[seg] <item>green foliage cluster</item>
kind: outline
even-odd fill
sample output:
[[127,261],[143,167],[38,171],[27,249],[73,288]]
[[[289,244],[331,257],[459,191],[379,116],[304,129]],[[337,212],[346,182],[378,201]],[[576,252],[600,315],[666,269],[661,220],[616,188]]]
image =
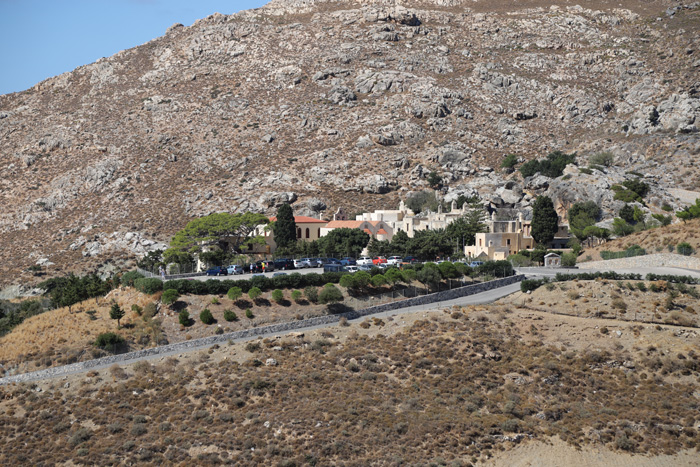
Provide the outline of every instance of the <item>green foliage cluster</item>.
[[293,245],[297,240],[297,227],[294,218],[293,211],[290,205],[285,203],[278,208],[276,219],[272,226],[275,242],[279,248],[287,248]]
[[318,299],[321,304],[329,304],[339,302],[343,300],[343,296],[341,291],[333,284],[328,283],[324,286],[318,296]]
[[650,188],[649,185],[643,182],[638,177],[637,179],[624,181],[622,185],[614,185],[610,188],[615,192],[614,199],[628,203],[635,202],[642,202],[644,197],[647,195]]
[[646,281],[664,281],[673,283],[692,284],[700,284],[700,279],[696,277],[691,276],[671,275],[661,275],[650,273],[646,275]]
[[677,252],[682,255],[689,256],[693,254],[694,250],[692,246],[687,242],[680,242],[676,247]]
[[122,274],[120,280],[121,284],[126,286],[133,287],[135,280],[140,279],[146,277],[142,275],[142,274],[135,270],[129,271]]
[[233,310],[229,309],[225,310],[223,315],[225,320],[229,322],[237,321],[238,319],[237,315],[236,314]]
[[318,296],[318,291],[317,287],[313,286],[308,286],[304,288],[304,294],[308,301],[312,303],[317,303],[319,299]]
[[[246,280],[220,280],[210,279],[206,281],[196,281],[183,279],[166,281],[162,286],[166,289],[174,289],[181,295],[191,294],[196,295],[218,295],[227,294],[232,300],[236,300],[249,291],[252,287],[256,287],[263,291],[267,291],[275,289],[303,288],[309,286],[321,286],[327,283],[339,283],[342,276],[348,273],[340,272],[327,272],[321,274],[313,273],[305,274],[293,273],[274,277],[256,276]],[[241,294],[236,290],[231,293],[231,289],[239,289]]]
[[427,190],[414,193],[406,199],[406,206],[416,214],[418,214],[424,210],[437,211],[439,202],[438,201],[433,190]]
[[[641,280],[642,276],[640,274],[628,273],[619,273],[612,271],[606,271],[602,272],[571,274],[557,273],[551,281],[558,282],[563,282],[577,280],[594,280],[598,279],[617,280]],[[550,282],[549,278],[546,277],[541,279],[528,279],[521,281],[521,291],[526,292],[535,290],[541,286]],[[658,280],[656,279],[650,279],[648,275],[646,280]]]
[[431,172],[430,172],[426,180],[431,188],[439,188],[442,184],[442,178],[437,172],[433,171]]
[[180,295],[178,291],[174,289],[168,289],[163,292],[161,299],[161,302],[165,305],[170,305],[174,303],[179,297]]
[[576,153],[566,154],[558,150],[549,154],[545,159],[539,160],[535,159],[524,164],[520,167],[520,171],[523,177],[529,177],[534,175],[538,172],[547,177],[554,178],[561,176],[565,167],[569,164],[575,163],[576,157]]
[[504,159],[501,164],[500,166],[501,168],[510,169],[515,167],[515,166],[518,162],[518,156],[514,154],[508,154]]
[[695,200],[695,204],[684,208],[683,210],[675,212],[677,217],[685,222],[691,219],[700,218],[700,198]]
[[594,154],[589,157],[589,164],[601,166],[606,167],[611,167],[614,163],[614,156],[610,151],[607,151]]
[[284,300],[284,294],[282,290],[280,289],[276,289],[272,291],[271,296],[272,300],[279,304],[283,302]]
[[215,320],[211,312],[208,308],[205,308],[205,309],[201,311],[199,317],[202,323],[209,325],[214,324]]
[[182,309],[178,314],[178,320],[180,325],[184,326],[188,326],[191,324],[189,312],[185,309]]
[[105,333],[99,334],[94,343],[94,345],[100,348],[115,351],[120,348],[124,347],[126,343],[124,338],[116,333],[109,332]]
[[120,327],[120,321],[125,315],[125,311],[120,307],[118,303],[114,302],[113,302],[110,308],[109,314],[111,319],[116,320],[117,320],[118,324],[118,327]]
[[134,280],[134,288],[143,293],[148,294],[153,294],[159,291],[163,290],[163,281],[157,278],[142,278]]
[[626,250],[614,252],[606,250],[601,251],[601,257],[605,260],[625,258],[629,257],[642,256],[647,254],[645,249],[636,244],[629,246]]
[[558,215],[550,198],[546,196],[538,196],[533,205],[533,216],[531,224],[531,234],[536,243],[545,245],[551,242],[554,238],[558,230]]
[[50,308],[50,302],[44,298],[25,300],[19,303],[14,303],[7,300],[0,300],[0,337],[8,333],[25,320],[31,317],[42,313],[46,311]]
[[78,277],[71,273],[68,277],[54,278],[41,282],[38,287],[45,290],[45,295],[49,296],[51,300],[52,306],[57,307],[71,306],[81,301],[106,295],[112,289],[112,281],[105,281],[95,274]]

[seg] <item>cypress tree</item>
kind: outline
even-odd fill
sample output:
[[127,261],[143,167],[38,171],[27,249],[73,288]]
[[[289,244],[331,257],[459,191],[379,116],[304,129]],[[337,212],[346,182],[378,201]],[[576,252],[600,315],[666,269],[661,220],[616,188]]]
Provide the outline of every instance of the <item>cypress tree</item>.
[[297,227],[294,218],[292,209],[289,204],[283,204],[278,209],[277,214],[277,218],[272,227],[275,242],[278,248],[287,248],[293,246],[297,240]]
[[545,245],[551,242],[554,238],[558,230],[558,216],[554,208],[552,200],[546,196],[538,196],[533,205],[533,217],[531,225],[531,235],[537,244]]

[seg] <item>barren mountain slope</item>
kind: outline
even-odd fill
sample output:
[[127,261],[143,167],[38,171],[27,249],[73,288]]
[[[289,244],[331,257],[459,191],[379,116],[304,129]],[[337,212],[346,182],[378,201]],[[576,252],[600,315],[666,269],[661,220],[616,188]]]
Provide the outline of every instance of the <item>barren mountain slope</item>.
[[585,153],[612,150],[621,164],[653,176],[661,187],[699,185],[700,177],[692,157],[700,151],[699,126],[700,7],[668,1],[586,2],[586,9],[567,2],[478,2],[455,0],[407,1],[403,2],[279,0],[263,8],[228,16],[215,14],[188,27],[174,25],[160,38],[43,82],[26,91],[0,97],[0,283],[21,282],[20,271],[38,262],[52,261],[49,273],[89,269],[116,257],[137,254],[153,247],[152,240],[165,241],[191,218],[219,210],[272,212],[279,203],[294,200],[296,213],[318,215],[343,207],[348,211],[394,206],[407,190],[426,188],[426,175],[437,170],[451,187],[488,174],[508,152],[529,159],[556,149]]

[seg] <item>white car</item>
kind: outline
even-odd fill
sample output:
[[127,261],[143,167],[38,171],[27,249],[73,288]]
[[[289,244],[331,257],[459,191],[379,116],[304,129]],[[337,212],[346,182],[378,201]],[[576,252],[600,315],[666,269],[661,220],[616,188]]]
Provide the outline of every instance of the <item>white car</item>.
[[373,265],[372,258],[370,257],[360,257],[356,262],[358,266],[364,266],[362,265],[371,266]]
[[345,267],[345,271],[352,273],[359,271],[359,270],[358,266],[353,265],[349,265]]
[[242,274],[244,273],[243,269],[241,265],[231,265],[227,267],[227,271],[229,275],[233,275]]
[[294,259],[294,267],[297,269],[307,268],[311,267],[311,265],[307,258],[303,259]]
[[399,256],[392,256],[387,259],[387,264],[390,265],[399,265],[401,264],[403,259]]

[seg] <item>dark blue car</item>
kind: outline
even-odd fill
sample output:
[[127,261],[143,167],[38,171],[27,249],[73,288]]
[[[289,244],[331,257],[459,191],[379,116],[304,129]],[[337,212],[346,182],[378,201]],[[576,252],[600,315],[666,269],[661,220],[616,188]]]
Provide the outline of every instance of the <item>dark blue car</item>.
[[228,270],[224,267],[216,266],[218,267],[213,267],[207,270],[206,273],[207,276],[211,276],[228,275]]

